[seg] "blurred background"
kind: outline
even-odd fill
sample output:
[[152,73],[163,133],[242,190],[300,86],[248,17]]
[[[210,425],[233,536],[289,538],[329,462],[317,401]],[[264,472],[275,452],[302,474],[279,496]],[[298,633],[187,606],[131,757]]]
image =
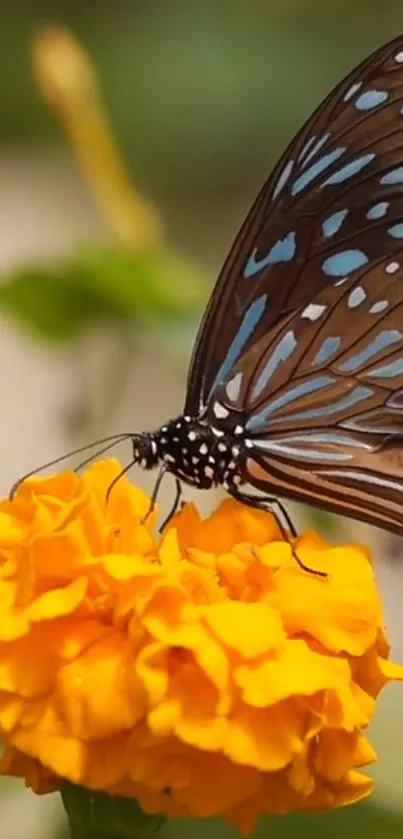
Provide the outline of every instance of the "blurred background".
[[[0,491],[4,495],[17,477],[29,469],[91,439],[114,431],[152,428],[181,410],[188,359],[198,320],[223,258],[255,194],[286,143],[326,92],[365,55],[403,30],[403,5],[398,0],[322,3],[317,0],[248,0],[114,0],[113,4],[97,0],[14,0],[0,9],[0,325],[1,439]],[[402,688],[392,686],[383,697],[370,737],[379,755],[376,792],[371,801],[327,816],[283,818],[264,823],[256,833],[273,837],[328,836],[403,837],[403,765]],[[357,524],[299,509],[296,520],[312,521],[332,538],[366,541],[374,551],[394,658],[402,661],[403,542]],[[0,779],[0,839],[59,839],[67,833],[58,796],[37,798],[18,783]],[[203,834],[207,828],[183,823],[164,827],[165,839]],[[206,512],[216,499],[199,495],[197,502]],[[160,503],[169,504],[172,488],[167,481]],[[132,475],[149,490],[152,476]],[[208,829],[230,836],[231,829],[211,825]]]

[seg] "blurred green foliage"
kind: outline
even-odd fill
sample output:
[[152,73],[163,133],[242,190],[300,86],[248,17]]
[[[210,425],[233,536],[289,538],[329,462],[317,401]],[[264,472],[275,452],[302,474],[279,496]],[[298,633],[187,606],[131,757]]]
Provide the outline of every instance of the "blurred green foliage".
[[157,328],[171,320],[185,319],[199,312],[206,293],[200,273],[179,256],[162,249],[146,253],[137,253],[115,248],[83,249],[83,251],[54,266],[28,267],[14,273],[0,284],[0,309],[37,336],[49,341],[64,342],[78,338],[85,328],[101,323],[116,326],[118,333],[124,323],[132,326],[134,335],[140,330]]
[[[183,0],[155,0],[146,4],[140,0],[116,0],[113,7],[90,0],[83,4],[77,0],[17,0],[1,12],[0,46],[7,72],[0,75],[0,140],[17,145],[65,145],[65,136],[35,91],[30,62],[30,41],[36,29],[47,20],[68,25],[87,46],[100,73],[101,84],[116,132],[138,184],[162,201],[180,247],[193,243],[209,257],[210,241],[223,254],[223,241],[217,237],[216,218],[226,233],[226,216],[241,216],[228,202],[242,202],[243,185],[258,184],[292,133],[325,92],[350,66],[384,39],[397,33],[401,5],[395,0],[385,0],[381,9],[375,0],[365,0],[354,6],[343,0],[334,14],[314,0],[276,4],[255,0],[249,4],[236,0],[211,0],[190,4]],[[7,277],[0,292],[0,307],[32,331],[48,340],[65,341],[75,339],[88,325],[107,320],[119,323],[128,318],[143,326],[179,317],[193,324],[206,296],[206,286],[196,270],[167,251],[130,257],[112,249],[107,252],[78,254],[53,268],[34,266]],[[172,262],[178,261],[177,277]]]
[[[235,828],[221,820],[166,820],[161,816],[145,816],[135,802],[98,792],[90,794],[84,789],[66,782],[61,794],[71,828],[71,839],[111,839],[130,839],[154,835],[163,839],[203,839],[235,839],[239,835]],[[348,839],[361,835],[369,839],[403,839],[403,820],[366,801],[349,808],[317,814],[293,814],[282,816],[261,818],[253,834],[253,839],[264,839],[268,836],[272,839],[321,839],[325,833],[327,839],[338,839],[342,834]]]
[[149,839],[158,833],[166,818],[160,815],[147,815],[140,808],[136,801],[126,798],[111,796],[101,792],[91,792],[81,787],[65,782],[61,793],[64,806],[68,817],[71,833],[71,839]]
[[99,70],[113,122],[136,175],[154,194],[174,197],[218,194],[224,189],[250,183],[252,173],[259,180],[291,134],[331,85],[365,54],[398,31],[401,24],[401,3],[396,0],[361,0],[355,4],[342,0],[334,8],[312,0],[288,0],[279,4],[266,0],[206,0],[190,3],[186,0],[151,0],[117,0],[112,4],[75,0],[17,0],[1,12],[0,47],[6,72],[0,75],[0,135],[9,141],[45,143],[61,137],[56,126],[36,97],[30,74],[27,44],[36,26],[50,20],[68,24],[88,47]]
[[[323,814],[294,814],[283,816],[262,818],[253,834],[253,839],[313,839],[341,839],[358,839],[363,836],[367,839],[403,839],[403,819],[380,808],[365,802],[343,809]],[[238,835],[235,829],[224,823],[218,821],[200,822],[185,820],[166,823],[160,832],[161,839],[191,839],[235,839]]]
[[[324,814],[307,815],[298,813],[274,818],[262,818],[251,839],[323,839],[324,835],[328,839],[376,839],[403,839],[403,819],[398,815],[368,803],[362,803],[352,807]],[[239,834],[229,825],[218,820],[197,821],[184,819],[184,820],[167,821],[160,831],[155,834],[156,839],[239,839]],[[57,839],[71,839],[66,820],[60,827]]]
[[[314,0],[289,1],[280,5],[256,0],[248,4],[237,0],[211,0],[190,4],[183,0],[155,0],[146,4],[140,0],[117,0],[113,5],[63,0],[18,0],[2,11],[0,47],[8,72],[0,75],[0,138],[7,143],[30,145],[66,144],[63,133],[37,95],[33,82],[29,44],[35,29],[48,20],[69,25],[88,48],[101,75],[101,84],[116,132],[139,185],[162,200],[180,246],[196,240],[196,250],[216,237],[216,213],[225,232],[228,201],[242,193],[244,184],[259,183],[292,133],[332,84],[363,55],[398,30],[400,4],[395,0],[385,0],[381,10],[375,0],[364,0],[354,6],[343,0],[334,14]],[[205,284],[190,265],[178,267],[178,277],[172,275],[172,258],[169,252],[132,257],[112,252],[77,256],[54,268],[30,267],[7,279],[0,293],[0,307],[47,340],[73,340],[86,326],[100,320],[133,317],[144,326],[165,317],[189,316],[192,323],[206,296]],[[223,194],[227,203],[220,211]],[[216,246],[223,253],[222,239]]]

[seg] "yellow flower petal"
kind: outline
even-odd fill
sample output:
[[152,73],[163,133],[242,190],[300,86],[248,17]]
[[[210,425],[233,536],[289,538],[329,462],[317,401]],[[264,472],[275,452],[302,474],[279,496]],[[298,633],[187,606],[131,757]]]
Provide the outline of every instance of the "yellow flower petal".
[[237,713],[233,715],[229,729],[229,734],[225,749],[229,757],[236,763],[253,766],[263,772],[277,772],[298,756],[303,745],[304,731],[304,723],[306,716],[305,709],[296,702],[275,703],[277,704],[265,709],[251,709],[244,707]]
[[269,658],[261,662],[252,668],[245,664],[235,669],[234,676],[236,682],[242,689],[242,698],[249,705],[253,707],[266,707],[294,695],[310,696],[322,690],[337,689],[339,685],[344,686],[350,675],[347,661],[333,659],[328,656],[315,652],[308,647],[304,641],[296,639],[289,639],[284,644],[283,648],[276,658]]
[[57,710],[69,731],[76,737],[83,740],[97,740],[114,735],[137,724],[143,717],[145,710],[145,698],[133,667],[133,647],[125,638],[123,634],[111,633],[108,637],[93,645],[77,659],[59,669],[54,700]]
[[204,521],[193,505],[185,505],[160,537],[154,536],[149,498],[122,477],[105,503],[108,487],[122,469],[114,459],[96,464],[79,477],[70,472],[24,482],[13,500],[0,502],[0,733],[5,745],[0,771],[22,777],[37,793],[53,790],[66,778],[85,787],[136,798],[147,813],[165,812],[167,816],[224,817],[244,833],[251,831],[260,814],[334,808],[368,796],[373,782],[357,770],[377,759],[364,733],[374,713],[378,692],[391,680],[403,680],[403,668],[390,662],[382,609],[367,551],[355,545],[332,548],[312,530],[296,541],[295,549],[307,567],[327,571],[325,580],[299,568],[273,517],[228,499]]
[[53,590],[46,592],[34,600],[28,610],[29,619],[33,622],[37,622],[49,620],[68,615],[77,610],[79,606],[83,603],[86,593],[88,584],[86,578],[79,578],[63,588]]
[[[273,652],[283,644],[285,637],[280,617],[276,611],[264,603],[248,603],[225,601],[217,604],[212,604],[204,610],[204,618],[206,623],[217,638],[227,647],[239,652],[243,659],[249,660]],[[247,624],[247,633],[244,629]]]
[[277,576],[277,596],[281,598],[284,621],[289,633],[307,632],[326,648],[338,653],[347,652],[355,656],[360,656],[374,644],[378,628],[382,621],[382,613],[379,596],[374,584],[373,572],[364,552],[352,546],[346,549],[340,548],[327,549],[321,552],[303,551],[299,548],[300,557],[307,566],[325,571],[329,577],[325,579],[306,574],[301,580],[298,574],[285,569]]

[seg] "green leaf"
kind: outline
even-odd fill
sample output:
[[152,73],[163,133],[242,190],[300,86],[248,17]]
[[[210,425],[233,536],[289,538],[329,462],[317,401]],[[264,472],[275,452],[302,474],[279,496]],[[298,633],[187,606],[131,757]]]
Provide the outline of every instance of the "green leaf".
[[165,821],[165,817],[161,815],[146,815],[140,808],[136,801],[116,796],[111,796],[103,792],[96,792],[65,782],[62,789],[62,798],[68,817],[72,839],[138,839],[151,836],[158,831]]
[[82,252],[66,263],[55,267],[25,269],[0,284],[0,309],[30,331],[49,341],[56,342],[73,341],[85,328],[98,322],[115,322],[121,330],[123,323],[132,324],[133,334],[140,328],[149,328],[184,318],[199,311],[206,296],[206,289],[199,274],[187,261],[165,249],[140,254],[118,249],[102,249]]
[[9,316],[31,332],[38,334],[43,338],[53,342],[62,342],[74,339],[83,328],[91,322],[112,316],[112,306],[106,303],[101,296],[83,285],[79,285],[66,276],[49,273],[33,269],[28,269],[0,284],[0,308]]
[[133,253],[127,250],[109,249],[86,252],[82,254],[82,263],[78,262],[75,269],[80,282],[94,290],[110,301],[113,306],[127,314],[134,314],[141,320],[148,322],[191,314],[199,310],[204,303],[207,295],[207,286],[201,274],[194,266],[177,254],[164,247],[151,252]]

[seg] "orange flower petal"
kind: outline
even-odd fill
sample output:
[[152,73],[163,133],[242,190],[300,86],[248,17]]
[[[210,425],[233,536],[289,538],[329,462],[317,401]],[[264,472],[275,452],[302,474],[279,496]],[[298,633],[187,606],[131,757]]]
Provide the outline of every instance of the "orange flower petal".
[[[216,637],[226,646],[236,651],[246,660],[253,659],[263,655],[271,653],[283,644],[285,636],[279,614],[272,608],[264,603],[248,603],[226,601],[211,605],[204,610],[204,620]],[[248,631],[244,632],[247,624]]]
[[68,615],[77,610],[79,606],[83,603],[86,593],[88,584],[86,578],[79,578],[63,588],[48,591],[36,598],[28,609],[28,613],[29,617],[32,622],[37,622],[50,620]]
[[350,675],[347,661],[341,660],[335,660],[327,656],[313,651],[307,646],[305,640],[286,640],[278,657],[264,660],[252,668],[245,664],[235,669],[234,676],[236,682],[242,689],[242,696],[247,705],[254,707],[265,707],[295,695],[310,696],[322,690],[335,689],[339,686],[343,687]]
[[13,500],[0,502],[0,733],[5,745],[0,771],[22,777],[37,793],[52,790],[65,778],[84,787],[136,798],[146,812],[198,817],[223,816],[246,834],[262,813],[328,809],[358,800],[371,793],[372,781],[356,771],[376,758],[363,733],[374,714],[378,692],[391,680],[403,678],[403,668],[390,662],[380,601],[367,552],[358,546],[330,547],[312,530],[296,541],[295,549],[307,567],[326,571],[325,579],[301,570],[273,517],[228,499],[204,522],[193,505],[183,507],[160,537],[154,537],[149,498],[122,476],[105,503],[109,486],[120,473],[120,463],[112,460],[94,464],[80,477],[70,472],[23,482]]

